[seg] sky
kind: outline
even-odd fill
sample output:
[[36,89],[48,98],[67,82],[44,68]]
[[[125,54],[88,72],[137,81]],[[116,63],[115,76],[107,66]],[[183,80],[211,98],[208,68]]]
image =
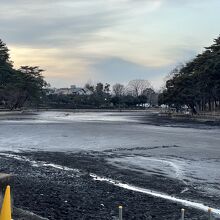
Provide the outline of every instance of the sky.
[[220,21],[220,0],[7,0],[0,0],[0,38],[6,43],[10,50],[12,60],[17,68],[22,65],[39,66],[45,70],[44,75],[46,80],[54,87],[67,87],[71,85],[82,85],[88,82],[107,82],[113,84],[117,82],[125,84],[129,81],[135,79],[148,79],[157,90],[164,84],[164,78],[177,65],[188,61],[202,51],[204,47],[212,44],[213,39],[218,37],[220,33],[219,25]]

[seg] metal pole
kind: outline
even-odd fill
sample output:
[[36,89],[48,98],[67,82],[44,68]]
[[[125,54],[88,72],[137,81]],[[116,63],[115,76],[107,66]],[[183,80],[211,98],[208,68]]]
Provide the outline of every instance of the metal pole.
[[121,206],[119,206],[119,220],[122,220],[123,215],[122,217],[122,211],[123,207]]
[[181,220],[184,220],[185,216],[185,209],[181,209]]
[[208,219],[211,220],[212,220],[212,209],[210,207],[208,210]]

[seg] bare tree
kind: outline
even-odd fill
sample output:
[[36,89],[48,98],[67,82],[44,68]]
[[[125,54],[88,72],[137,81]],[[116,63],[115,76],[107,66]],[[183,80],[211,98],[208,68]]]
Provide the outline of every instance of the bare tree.
[[107,82],[104,86],[104,92],[107,94],[111,93],[110,92],[110,84],[108,83]]
[[120,97],[124,94],[125,90],[124,85],[117,83],[113,85],[112,89],[113,93],[116,97]]
[[89,90],[90,92],[94,92],[95,89],[93,84],[91,82],[87,82],[84,87],[84,88]]
[[152,87],[148,80],[136,79],[138,80],[133,80],[128,83],[127,89],[128,93],[129,93],[134,96],[137,97],[143,94],[144,91],[149,88],[153,88]]
[[159,94],[160,93],[162,93],[166,88],[166,82],[171,79],[180,72],[180,70],[186,65],[182,63],[179,63],[176,67],[169,72],[163,79],[163,82],[161,87],[160,88]]

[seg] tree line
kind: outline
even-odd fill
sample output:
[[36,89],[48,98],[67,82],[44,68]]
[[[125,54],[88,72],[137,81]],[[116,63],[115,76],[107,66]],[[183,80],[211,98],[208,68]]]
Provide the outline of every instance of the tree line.
[[166,104],[179,110],[184,106],[186,106],[191,109],[194,114],[205,111],[213,111],[220,110],[220,35],[214,42],[211,46],[205,48],[205,49],[202,53],[197,55],[194,59],[184,65],[178,67],[173,70],[169,78],[166,82],[166,87],[159,96],[159,104]]
[[107,83],[102,83],[100,82],[94,85],[90,83],[85,84],[84,88],[90,91],[90,95],[82,95],[72,94],[68,95],[56,94],[51,94],[47,95],[45,103],[49,106],[53,108],[143,108],[147,102],[149,106],[157,106],[157,99],[158,95],[153,89],[149,82],[146,80],[132,80],[125,87],[123,84],[117,83],[112,86]]
[[30,107],[41,106],[39,107],[66,108],[131,108],[142,107],[147,103],[152,106],[164,104],[175,108],[179,111],[184,107],[190,108],[194,114],[204,111],[209,111],[220,110],[220,35],[211,46],[205,48],[203,52],[190,61],[183,65],[176,67],[169,76],[169,78],[166,82],[165,89],[158,95],[147,80],[132,80],[126,86],[121,84],[117,83],[112,86],[109,84],[100,82],[94,85],[87,83],[84,87],[92,93],[89,95],[82,95],[72,94],[68,95],[54,94],[48,94],[49,85],[44,79],[42,74],[44,70],[36,66],[22,66],[18,69],[14,68],[13,63],[10,59],[9,50],[4,42],[0,39],[0,106],[12,110],[21,108],[25,106]]

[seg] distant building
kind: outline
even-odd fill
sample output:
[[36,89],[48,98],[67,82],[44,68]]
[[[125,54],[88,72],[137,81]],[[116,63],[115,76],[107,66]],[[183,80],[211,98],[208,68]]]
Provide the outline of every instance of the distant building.
[[90,90],[86,88],[76,87],[75,85],[71,85],[70,88],[71,94],[80,95],[91,95],[92,94],[92,90],[91,92]]
[[71,85],[70,88],[54,88],[49,90],[48,94],[66,95],[91,95],[93,92],[86,88],[76,87],[75,85]]
[[70,95],[71,93],[70,89],[68,88],[58,88],[60,89],[55,89],[54,94],[61,95]]

